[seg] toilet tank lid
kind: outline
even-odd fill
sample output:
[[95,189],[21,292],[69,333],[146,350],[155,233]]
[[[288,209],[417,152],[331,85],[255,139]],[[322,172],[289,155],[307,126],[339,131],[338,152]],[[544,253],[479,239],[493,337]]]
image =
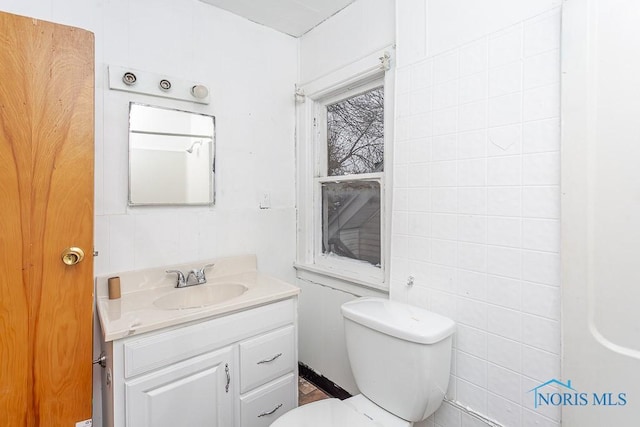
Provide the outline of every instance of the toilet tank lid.
[[395,301],[372,297],[364,297],[342,304],[342,312],[344,317],[362,325],[400,339],[423,344],[432,344],[440,341],[455,333],[455,322],[446,317],[415,306]]

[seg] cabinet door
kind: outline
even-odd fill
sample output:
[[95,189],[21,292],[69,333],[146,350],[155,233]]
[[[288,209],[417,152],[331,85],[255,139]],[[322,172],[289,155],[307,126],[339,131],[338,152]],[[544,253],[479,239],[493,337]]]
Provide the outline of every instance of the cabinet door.
[[[0,425],[28,427],[67,427],[92,417],[92,352],[93,250],[94,78],[93,35],[87,31],[0,12],[0,199],[2,204],[0,216]],[[61,254],[66,247],[80,247],[85,253],[84,260],[75,266],[62,263]]]
[[233,351],[231,347],[199,356],[140,377],[125,383],[126,406],[126,426],[131,427],[166,427],[187,426],[210,427],[228,427],[233,425],[233,405],[235,389],[231,376],[236,374],[233,365]]

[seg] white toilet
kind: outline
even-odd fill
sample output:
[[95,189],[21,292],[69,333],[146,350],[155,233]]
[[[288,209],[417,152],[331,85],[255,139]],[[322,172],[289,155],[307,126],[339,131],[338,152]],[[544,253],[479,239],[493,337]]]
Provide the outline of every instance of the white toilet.
[[346,400],[332,399],[323,400],[299,407],[285,414],[270,425],[274,427],[407,427],[430,416],[440,405],[448,388],[452,342],[455,324],[451,319],[414,306],[378,298],[361,298],[344,304],[341,309],[345,320],[345,339],[352,370],[356,383],[362,394],[354,396]]

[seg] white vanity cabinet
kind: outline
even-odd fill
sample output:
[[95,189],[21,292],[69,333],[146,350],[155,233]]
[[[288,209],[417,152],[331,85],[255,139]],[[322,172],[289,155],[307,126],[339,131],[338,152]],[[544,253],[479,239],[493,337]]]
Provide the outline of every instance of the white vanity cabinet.
[[106,342],[107,366],[103,374],[105,427],[173,427],[178,426],[219,427],[261,427],[270,425],[276,418],[297,405],[297,298],[293,297],[246,310]]

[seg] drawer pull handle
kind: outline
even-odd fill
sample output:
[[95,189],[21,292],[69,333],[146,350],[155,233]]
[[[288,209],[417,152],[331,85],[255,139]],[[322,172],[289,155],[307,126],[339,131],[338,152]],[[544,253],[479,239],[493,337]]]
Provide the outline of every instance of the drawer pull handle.
[[278,354],[269,359],[262,360],[256,363],[258,364],[262,364],[269,363],[273,361],[282,356],[282,353],[278,353]]
[[226,382],[225,390],[227,394],[229,392],[230,382],[230,373],[228,364],[225,364]]
[[264,412],[258,415],[258,417],[262,417],[271,415],[274,413],[284,405],[281,403],[272,410],[269,412]]

